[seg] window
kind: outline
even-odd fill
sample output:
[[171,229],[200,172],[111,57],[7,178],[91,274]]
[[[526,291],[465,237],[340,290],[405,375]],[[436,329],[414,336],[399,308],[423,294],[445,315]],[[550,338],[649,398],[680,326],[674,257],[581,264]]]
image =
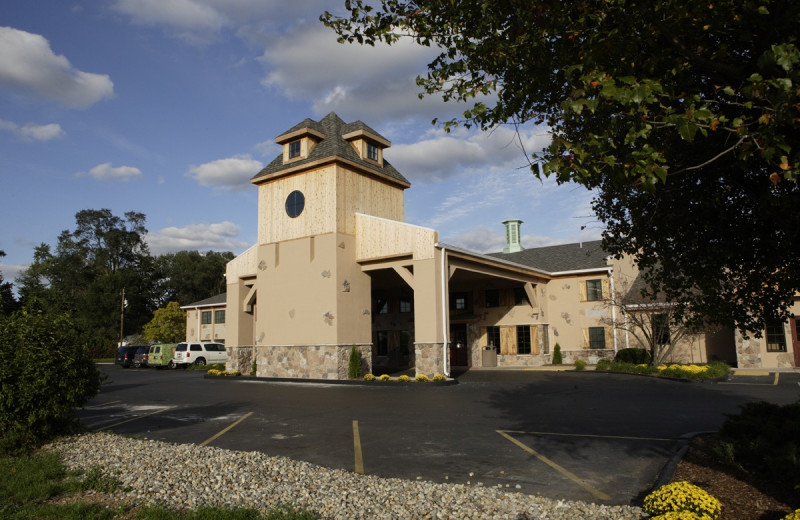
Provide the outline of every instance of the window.
[[670,344],[670,327],[669,316],[666,314],[656,314],[651,317],[653,339],[654,337],[656,345],[666,345]]
[[210,324],[212,323],[211,319],[212,315],[211,311],[202,311],[201,314],[201,324]]
[[201,345],[199,344],[191,344],[190,347],[190,351],[193,352],[202,352],[203,350]]
[[786,343],[783,323],[776,320],[768,320],[766,326],[766,332],[767,352],[786,352]]
[[531,354],[531,347],[530,326],[517,326],[517,354]]
[[291,218],[295,218],[299,216],[302,212],[304,208],[304,202],[305,202],[303,193],[299,190],[295,190],[290,193],[286,199],[285,208],[287,215]]
[[224,324],[225,322],[225,310],[215,310],[214,322],[218,324]]
[[467,309],[467,293],[452,293],[450,300],[450,310],[462,311]]
[[389,314],[389,302],[388,298],[384,297],[377,297],[376,300],[376,314]]
[[377,162],[379,159],[378,147],[375,145],[371,143],[367,143],[367,158],[369,159]]
[[301,146],[301,144],[299,140],[292,142],[289,145],[289,157],[290,159],[295,158],[300,156]]
[[399,303],[399,309],[400,313],[408,313],[412,312],[412,303],[410,297],[401,297]]
[[501,343],[500,334],[500,327],[494,326],[486,326],[487,346],[493,346],[495,350],[499,353],[500,351],[500,341]]
[[529,301],[527,293],[523,287],[518,287],[514,289],[515,305],[529,305]]
[[589,349],[606,349],[605,338],[605,327],[589,327]]
[[599,301],[603,299],[602,280],[598,279],[591,280],[587,280],[586,285],[587,301]]
[[485,290],[485,307],[488,308],[495,307],[499,307],[499,290]]
[[388,331],[376,331],[376,356],[388,356]]

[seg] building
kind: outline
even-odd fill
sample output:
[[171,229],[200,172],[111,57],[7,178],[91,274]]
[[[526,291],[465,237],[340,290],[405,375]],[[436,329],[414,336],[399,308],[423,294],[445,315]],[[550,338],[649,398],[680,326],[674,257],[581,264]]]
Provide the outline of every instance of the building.
[[215,342],[225,343],[225,332],[226,311],[226,294],[224,293],[181,307],[186,313],[186,341]]
[[[615,308],[607,303],[618,288],[632,285],[638,274],[631,258],[615,259],[606,256],[598,241],[525,250],[520,243],[520,220],[505,221],[507,244],[502,253],[483,255],[441,243],[435,230],[404,223],[404,193],[411,183],[382,156],[391,143],[363,122],[345,123],[333,112],[319,121],[307,119],[275,138],[284,151],[250,180],[258,189],[258,242],[227,265],[227,294],[224,336],[228,349],[228,369],[248,372],[255,358],[258,376],[327,379],[346,379],[351,348],[361,352],[364,372],[415,367],[417,374],[449,374],[452,367],[485,366],[536,366],[550,363],[553,349],[558,342],[566,362],[582,359],[592,363],[632,344],[629,336],[619,331]],[[714,357],[734,362],[742,348],[735,348],[733,334],[695,336],[676,350],[676,360],[702,362]],[[215,302],[199,302],[189,310],[200,314],[187,319],[187,339],[194,322],[200,340],[221,338],[216,322],[207,322]],[[761,362],[789,363],[793,356],[766,358]],[[796,344],[783,344],[797,353]]]

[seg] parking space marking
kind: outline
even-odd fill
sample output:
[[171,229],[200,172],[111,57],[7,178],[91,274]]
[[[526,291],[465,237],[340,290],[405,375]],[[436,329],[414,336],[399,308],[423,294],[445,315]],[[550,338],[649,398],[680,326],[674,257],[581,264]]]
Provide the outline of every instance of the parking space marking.
[[[98,430],[100,431],[105,430],[111,428],[130,422],[149,416],[163,412],[172,409],[177,408],[177,406],[170,406],[148,413],[131,418],[109,425],[103,427]],[[103,423],[95,423],[91,425],[88,425],[89,428],[93,428],[98,425]]]
[[[780,372],[774,372],[774,378],[772,383],[742,383],[740,382],[726,381],[721,384],[733,385],[752,386],[777,386],[779,383],[779,378]],[[741,376],[748,377],[765,376],[769,376],[771,372],[762,372],[751,371],[747,372],[734,372],[733,377],[735,378]]]
[[358,474],[364,474],[363,458],[362,454],[358,421],[354,419],[353,424],[354,450],[354,472]]
[[581,434],[574,434],[550,432],[524,431],[502,430],[503,432],[517,434],[523,434],[547,436],[581,437],[607,439],[636,440],[670,442],[677,440],[672,438],[654,438],[648,437],[626,436],[601,435]]
[[100,409],[113,404],[121,403],[123,401],[119,400],[115,400],[117,401],[111,401],[107,403],[97,404],[89,406],[84,406],[83,409],[91,410],[92,409]]
[[205,446],[229,431],[236,426],[242,422],[253,414],[253,412],[249,412],[243,416],[236,421],[213,436],[200,444],[200,446]]
[[513,437],[503,430],[497,430],[497,433],[530,454],[557,471],[581,487],[600,500],[611,500],[610,496],[586,483],[576,475],[565,468],[559,465]]

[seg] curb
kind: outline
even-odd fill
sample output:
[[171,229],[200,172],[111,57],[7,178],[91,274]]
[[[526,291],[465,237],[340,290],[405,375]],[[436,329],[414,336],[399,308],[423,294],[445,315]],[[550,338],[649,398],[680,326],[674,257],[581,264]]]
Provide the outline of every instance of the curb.
[[692,432],[681,435],[678,440],[678,446],[676,450],[664,466],[652,487],[647,491],[642,493],[637,501],[639,503],[648,495],[654,491],[667,484],[672,478],[679,463],[685,455],[689,448],[690,443],[693,438],[702,435],[712,435],[718,433],[715,431],[700,431],[698,432]]
[[252,376],[247,376],[243,375],[239,376],[210,375],[206,374],[203,379],[258,382],[271,383],[293,383],[324,384],[331,385],[393,387],[414,385],[419,386],[433,387],[452,386],[459,384],[456,379],[449,379],[445,381],[436,381],[418,382],[413,379],[407,382],[398,381],[394,380],[390,381],[381,381],[377,379],[375,381],[353,380],[318,379],[296,378],[276,378]]

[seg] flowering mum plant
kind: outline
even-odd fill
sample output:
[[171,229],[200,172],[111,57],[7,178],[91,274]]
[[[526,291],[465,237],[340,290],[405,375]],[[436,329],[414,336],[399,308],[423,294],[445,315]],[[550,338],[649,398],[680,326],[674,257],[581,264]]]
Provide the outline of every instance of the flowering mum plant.
[[703,520],[704,517],[699,516],[694,513],[690,511],[683,511],[673,512],[675,511],[648,518],[651,520]]
[[430,379],[427,375],[423,374],[418,374],[415,378],[416,381],[421,382],[426,382],[430,381]]
[[687,511],[693,513],[702,520],[715,520],[720,516],[721,506],[719,501],[702,489],[685,481],[666,484],[644,498],[643,510],[652,516],[675,512]]
[[397,380],[401,382],[408,382],[410,381],[410,377],[409,376],[404,374],[398,377]]
[[798,509],[793,512],[782,518],[782,520],[800,520],[800,509]]
[[391,377],[387,374],[382,374],[379,378],[380,381],[391,381]]
[[373,374],[369,373],[364,376],[364,380],[367,381],[374,381],[376,380],[376,376]]
[[442,374],[435,374],[433,377],[433,381],[438,382],[446,381],[446,377]]

